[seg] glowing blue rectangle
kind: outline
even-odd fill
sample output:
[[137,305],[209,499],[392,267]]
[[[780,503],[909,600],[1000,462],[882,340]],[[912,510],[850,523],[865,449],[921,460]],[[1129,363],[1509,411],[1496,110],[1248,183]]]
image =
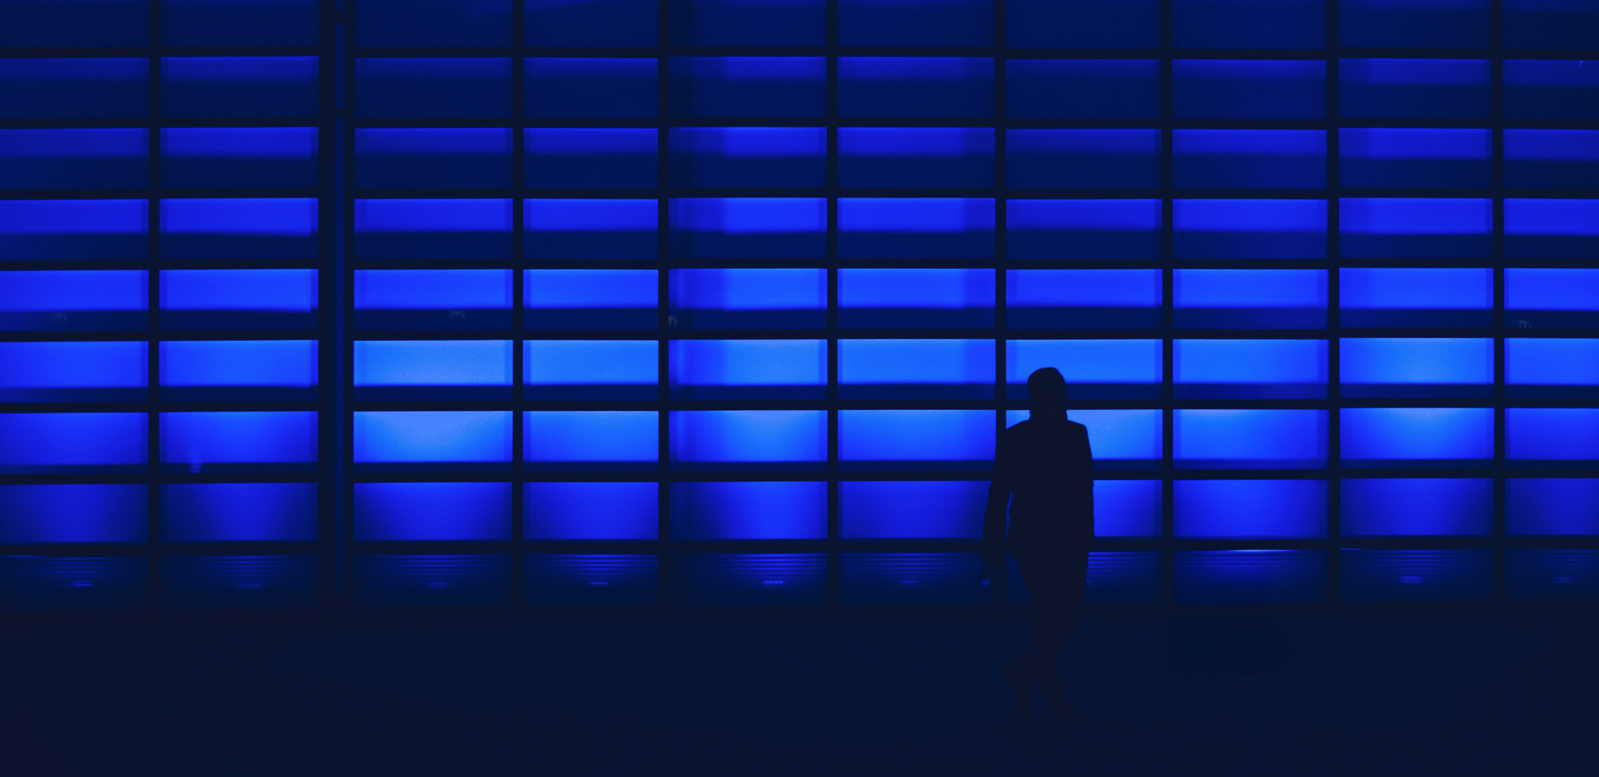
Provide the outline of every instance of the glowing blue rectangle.
[[[827,294],[827,270],[817,268],[768,269],[718,268],[714,269],[672,269],[669,275],[669,326],[676,328],[824,328],[826,324]],[[654,292],[651,288],[650,296],[653,307]]]
[[659,459],[659,413],[655,411],[529,411],[524,414],[523,459],[529,469],[558,470],[602,469],[607,470],[656,470]]
[[142,260],[148,258],[148,200],[138,199],[114,200],[0,200],[0,260],[68,260],[91,259]]
[[1599,408],[1507,408],[1506,412],[1506,458],[1512,466],[1531,466],[1560,463],[1569,466],[1592,466],[1599,463]]
[[510,340],[425,340],[421,341],[358,341],[354,343],[354,386],[448,385],[453,386],[478,386],[509,385],[512,356]]
[[1173,130],[1172,143],[1173,185],[1182,188],[1323,188],[1326,184],[1326,132],[1321,130],[1185,130]]
[[996,432],[993,412],[986,410],[840,410],[838,420],[838,452],[841,470],[877,469],[943,469],[974,470],[992,468]]
[[985,46],[993,44],[995,19],[992,4],[986,0],[942,0],[905,2],[901,0],[843,0],[838,7],[839,44],[847,46]]
[[504,469],[512,459],[512,413],[508,411],[358,411],[354,413],[353,439],[354,461],[359,469]]
[[354,143],[355,183],[357,187],[388,188],[431,188],[448,187],[481,188],[510,186],[512,178],[512,131],[507,128],[441,128],[423,129],[403,128],[355,129]]
[[1160,60],[1132,59],[1006,59],[1006,115],[1012,118],[1039,119],[1158,119],[1161,111],[1161,64]]
[[1177,398],[1324,398],[1327,392],[1328,362],[1327,340],[1193,340],[1179,339],[1174,341],[1174,391]]
[[767,258],[820,258],[825,252],[827,221],[826,200],[821,198],[674,198],[669,203],[673,256],[687,258],[729,258],[752,255]]
[[669,38],[674,44],[700,46],[821,46],[827,41],[827,10],[824,0],[783,0],[776,2],[737,0],[683,0],[672,5],[668,12]]
[[161,326],[165,329],[313,329],[317,327],[319,303],[318,271],[314,269],[231,270],[160,270]]
[[536,58],[530,57],[525,60],[525,82],[524,103],[526,116],[543,118],[564,117],[607,118],[654,118],[658,112],[658,58]]
[[81,270],[77,271],[13,271],[0,273],[0,330],[21,331],[66,331],[143,329],[147,327],[148,279],[144,270]]
[[1590,396],[1599,394],[1599,338],[1505,338],[1506,369],[1505,378],[1507,396]]
[[1174,322],[1178,328],[1321,328],[1326,326],[1328,294],[1326,270],[1210,270],[1176,269],[1173,278],[1174,300]]
[[1014,259],[1154,259],[1159,257],[1163,219],[1161,201],[1152,199],[1050,200],[1025,200],[1011,199],[1006,201],[1006,220],[1007,255]]
[[320,59],[313,56],[235,57],[162,57],[161,62],[161,112],[168,117],[268,117],[313,116],[318,113],[318,74]]
[[524,137],[524,151],[533,154],[557,156],[580,155],[647,155],[654,159],[658,149],[658,131],[652,128],[642,129],[620,128],[527,128]]
[[994,199],[988,198],[838,198],[839,255],[843,258],[987,258],[994,256]]
[[250,341],[169,341],[160,343],[158,366],[163,399],[315,399],[319,382],[319,340]]
[[1341,434],[1341,461],[1345,467],[1373,466],[1380,467],[1486,466],[1494,457],[1494,410],[1490,408],[1342,408],[1340,412]]
[[1510,535],[1599,535],[1599,478],[1507,478],[1505,482],[1506,492],[1506,533]]
[[512,564],[508,554],[476,555],[391,555],[355,554],[354,559],[354,591],[356,604],[363,606],[481,606],[503,605],[508,601],[511,588]]
[[1006,270],[1006,327],[1016,329],[1047,328],[1153,328],[1161,325],[1161,308],[1164,298],[1162,275],[1159,270]]
[[1324,119],[1326,110],[1326,63],[1320,60],[1227,60],[1177,59],[1172,61],[1172,114],[1179,119]]
[[524,602],[536,606],[653,606],[660,602],[660,557],[655,554],[579,554],[529,553],[524,556]]
[[0,179],[10,189],[51,189],[138,188],[149,184],[148,129],[13,129],[0,131]]
[[1558,59],[1505,59],[1503,63],[1503,110],[1506,118],[1550,120],[1592,120],[1599,117],[1599,79],[1594,76],[1592,68],[1585,67],[1586,60]]
[[0,118],[8,119],[145,117],[149,115],[150,101],[149,59],[144,57],[121,58],[105,57],[83,58],[50,58],[8,58],[0,61],[0,91],[8,97],[0,106]]
[[1156,480],[1097,480],[1094,485],[1094,534],[1098,537],[1158,537],[1162,532],[1164,497],[1163,482]]
[[0,543],[143,542],[148,540],[148,501],[146,485],[71,484],[67,485],[0,485]]
[[1486,198],[1342,198],[1339,204],[1340,254],[1345,257],[1367,258],[1412,257],[1444,258],[1455,257],[1487,258],[1491,252],[1491,234],[1493,230],[1493,202]]
[[982,518],[990,483],[981,481],[845,481],[840,483],[840,536],[844,539],[920,538],[933,539],[979,539],[982,533]]
[[580,340],[575,341],[529,340],[524,342],[524,367],[522,379],[526,395],[530,398],[559,399],[657,399],[659,346],[656,340],[620,341]]
[[995,135],[991,128],[912,128],[859,127],[838,129],[839,154],[838,183],[845,187],[863,187],[992,186],[994,182]]
[[1492,139],[1490,131],[1484,129],[1388,128],[1345,128],[1339,130],[1340,183],[1345,186],[1378,187],[1414,186],[1419,187],[1481,187],[1491,184]]
[[141,556],[85,557],[72,558],[36,556],[0,557],[0,609],[127,608],[147,606],[148,601],[148,560]]
[[669,448],[672,469],[821,469],[827,460],[828,421],[826,411],[802,410],[728,410],[724,411],[671,411],[669,417]]
[[523,227],[528,234],[524,250],[526,258],[553,259],[656,259],[658,251],[659,203],[653,199],[529,199],[525,201]]
[[512,0],[390,0],[376,3],[359,0],[361,23],[356,29],[355,45],[365,47],[483,47],[512,45]]
[[1346,314],[1352,310],[1484,310],[1493,308],[1493,271],[1487,268],[1437,269],[1409,268],[1340,268],[1340,306]]
[[1468,59],[1417,58],[1413,59],[1340,59],[1339,64],[1339,115],[1354,118],[1488,118],[1491,100],[1489,59]]
[[1544,324],[1558,326],[1562,320],[1589,321],[1599,322],[1599,269],[1553,268],[1505,268],[1504,304],[1507,312],[1513,311],[1523,318],[1549,319],[1558,323]]
[[671,184],[677,186],[822,186],[826,184],[827,132],[823,127],[681,127],[668,130]]
[[[1155,409],[1074,409],[1069,411],[1070,419],[1087,426],[1095,469],[1136,469],[1159,468],[1163,464],[1163,411]],[[1021,410],[1008,410],[1004,416],[1007,428],[1028,419],[1031,411]]]
[[1587,188],[1599,171],[1599,130],[1505,129],[1503,133],[1503,156],[1505,185],[1515,187],[1544,188]]
[[512,270],[356,270],[354,278],[354,306],[357,327],[365,329],[468,328],[508,328],[512,320]]
[[148,413],[0,413],[0,473],[105,472],[145,472],[148,459]]
[[973,327],[992,327],[995,295],[995,274],[991,270],[918,268],[914,269],[890,269],[842,268],[838,271],[839,326],[846,328]]
[[356,541],[453,540],[501,540],[510,538],[511,510],[511,484],[470,482],[383,482],[385,483],[354,483],[353,533]]
[[824,539],[827,535],[827,504],[828,486],[827,482],[754,481],[750,482],[672,482],[669,491],[669,513],[672,540],[783,539]]
[[451,154],[508,156],[511,150],[509,133],[503,129],[433,129],[387,128],[383,129],[355,129],[356,155],[416,155]]
[[226,128],[165,128],[161,130],[161,176],[164,185],[175,187],[314,187],[318,185],[318,127],[230,127]]
[[826,602],[827,581],[827,554],[762,554],[694,553],[680,556],[677,563],[678,578],[673,584],[673,597],[690,606],[737,606],[820,605]]
[[1494,505],[1492,479],[1423,478],[1419,479],[1345,479],[1341,481],[1340,533],[1347,537],[1386,536],[1486,536],[1492,533]]
[[658,130],[653,128],[527,128],[524,137],[525,180],[528,186],[544,188],[651,188],[659,185]]
[[1487,48],[1490,38],[1490,0],[1340,0],[1338,34],[1341,46],[1363,47]]
[[1504,202],[1505,255],[1515,258],[1551,258],[1574,259],[1590,257],[1599,245],[1599,199],[1540,199],[1506,198]]
[[993,115],[995,62],[989,57],[837,57],[837,108],[840,116],[853,117],[988,117]]
[[355,252],[358,258],[381,259],[422,259],[444,254],[460,258],[502,259],[511,256],[513,207],[510,199],[356,199],[354,205]]
[[96,401],[141,401],[147,398],[148,365],[148,343],[139,342],[8,342],[0,343],[0,393],[0,402]]
[[803,398],[824,399],[827,382],[827,343],[823,340],[672,340],[669,345],[668,364],[671,393],[680,398]]
[[1260,549],[1256,550],[1210,550],[1176,551],[1173,556],[1172,580],[1174,601],[1180,604],[1249,605],[1320,601],[1324,598],[1327,578],[1327,552],[1322,550],[1293,550]]
[[976,553],[877,553],[842,552],[840,556],[839,582],[840,602],[846,605],[982,605],[992,603],[992,592],[984,585],[972,585],[982,572],[982,557]]
[[1327,533],[1328,503],[1328,482],[1324,480],[1176,480],[1174,484],[1174,535],[1181,538],[1230,539],[1312,539],[1325,537]]
[[1327,411],[1308,409],[1179,409],[1174,411],[1174,467],[1181,469],[1318,469],[1327,466]]
[[938,339],[918,340],[863,339],[859,340],[840,340],[838,347],[838,381],[840,398],[991,398],[993,394],[996,348],[993,340]]
[[1494,342],[1487,338],[1345,338],[1340,341],[1340,373],[1341,395],[1352,397],[1399,396],[1490,396],[1494,378]]
[[818,117],[826,114],[827,61],[821,57],[672,57],[668,69],[669,106],[674,116],[703,116]]
[[318,200],[314,198],[230,198],[226,199],[164,199],[160,201],[161,249],[164,257],[171,259],[208,259],[217,255],[256,259],[315,259],[318,253]]
[[658,325],[658,275],[656,270],[526,270],[524,276],[524,327],[535,329],[656,329]]
[[191,483],[160,485],[160,509],[162,540],[170,542],[313,541],[318,535],[318,485],[314,483]]
[[1325,15],[1321,0],[1174,0],[1172,11],[1173,46],[1177,48],[1306,49],[1320,49],[1326,44]]
[[658,540],[659,484],[655,482],[531,482],[525,483],[525,539],[538,540],[594,539],[599,540]]
[[1327,202],[1321,199],[1277,200],[1253,199],[1175,199],[1173,203],[1173,249],[1178,259],[1324,259],[1326,255]]
[[1161,139],[1159,130],[1091,129],[1072,129],[1022,130],[1006,130],[1006,183],[1013,188],[1146,188],[1160,185]]
[[317,411],[291,411],[273,412],[241,411],[237,412],[169,412],[160,414],[160,452],[163,470],[176,472],[315,471],[319,459],[318,436],[319,421]]
[[1017,399],[1026,398],[1025,383],[1031,372],[1044,367],[1054,367],[1062,373],[1068,385],[1069,396],[1081,399],[1129,397],[1158,398],[1164,377],[1162,340],[1153,339],[1122,339],[1118,340],[1009,340],[1006,344],[1006,371],[1007,397]]
[[244,0],[163,0],[161,41],[166,45],[191,46],[309,46],[317,43],[320,26],[320,7],[317,0],[271,0],[267,2]]
[[512,61],[507,58],[433,57],[425,58],[380,58],[358,57],[354,59],[355,114],[362,117],[451,118],[509,117],[512,106]]
[[1492,591],[1493,569],[1492,549],[1452,550],[1395,550],[1345,549],[1340,552],[1340,596],[1348,601],[1406,601],[1487,599]]
[[1006,42],[1010,47],[1038,48],[1155,48],[1160,46],[1160,4],[1154,0],[1127,0],[1113,4],[1092,0],[1011,0],[1007,4]]

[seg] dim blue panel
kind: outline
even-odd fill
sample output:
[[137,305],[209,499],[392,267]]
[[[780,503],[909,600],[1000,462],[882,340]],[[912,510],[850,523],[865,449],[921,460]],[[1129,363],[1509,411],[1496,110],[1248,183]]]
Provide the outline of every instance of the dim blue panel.
[[1599,599],[1599,550],[1514,549],[1506,550],[1505,560],[1506,592],[1511,599]]
[[657,81],[658,58],[527,58],[525,62],[524,111],[526,116],[540,118],[655,118],[658,113]]
[[361,22],[356,27],[355,46],[444,47],[512,46],[512,0],[354,0],[354,8]]
[[508,411],[359,411],[354,413],[353,446],[355,467],[361,471],[420,471],[509,470],[512,458],[512,413]]
[[15,271],[0,273],[0,331],[77,331],[142,330],[148,327],[148,278],[144,270],[82,270],[78,271]]
[[356,128],[354,138],[354,185],[358,187],[385,188],[474,188],[507,187],[511,185],[512,131],[506,128],[444,128],[426,129],[400,128]]
[[149,28],[150,0],[6,0],[0,7],[0,47],[104,47],[149,45]]
[[1421,118],[1484,119],[1489,116],[1491,99],[1489,61],[1481,59],[1427,59],[1340,59],[1339,64],[1339,110],[1341,116],[1349,118]]
[[1503,112],[1507,119],[1562,120],[1592,121],[1599,118],[1599,69],[1586,66],[1586,60],[1507,60],[1503,64]]
[[259,472],[316,471],[318,464],[318,413],[313,411],[264,412],[243,411],[239,412],[162,412],[159,425],[162,469],[168,472]]
[[823,539],[827,536],[827,505],[828,483],[822,482],[773,481],[747,481],[743,482],[680,482],[669,484],[669,510],[672,540]]
[[510,117],[512,105],[512,83],[511,60],[504,58],[362,58],[354,59],[354,85],[356,96],[355,115],[362,117],[403,118],[469,118]]
[[524,484],[525,538],[532,540],[658,540],[659,484],[655,482],[605,482],[529,482]]
[[845,552],[840,554],[839,584],[840,602],[849,605],[899,606],[908,605],[982,605],[992,601],[992,591],[979,582],[983,561],[979,553],[865,553]]
[[163,57],[161,65],[161,112],[166,117],[291,117],[316,116],[319,111],[318,93],[319,57]]
[[1492,587],[1492,549],[1454,550],[1395,550],[1345,549],[1340,551],[1340,596],[1347,601],[1414,601],[1483,600],[1489,597]]
[[263,556],[219,556],[173,555],[162,558],[161,600],[164,607],[307,607],[315,604],[317,593],[317,557],[309,554]]
[[257,128],[230,127],[226,128],[165,128],[161,130],[161,180],[165,187],[292,187],[311,188],[319,185],[318,156],[318,127],[279,127]]
[[[1344,128],[1339,130],[1339,180],[1341,185],[1355,187],[1488,187],[1492,180],[1492,140],[1489,129],[1382,128]],[[1515,130],[1505,130],[1508,150],[1510,134]]]
[[434,259],[445,256],[455,259],[511,259],[513,207],[511,199],[358,199],[354,201],[354,256],[359,259]]
[[1328,502],[1328,482],[1324,480],[1179,480],[1174,482],[1174,536],[1188,539],[1315,539],[1327,536]]
[[826,340],[671,340],[668,354],[670,398],[678,399],[826,399],[828,350]]
[[925,539],[979,539],[981,535],[989,483],[984,481],[842,481],[840,485],[840,538],[847,539],[920,538]]
[[838,115],[846,117],[990,117],[994,114],[995,60],[985,57],[838,57],[837,98]]
[[844,187],[933,187],[942,186],[989,187],[994,185],[994,130],[990,128],[924,128],[859,127],[838,129],[838,183]]
[[1135,328],[1158,328],[1161,324],[1164,293],[1160,270],[1006,270],[1006,326],[1011,329],[1066,328],[1093,329]]
[[672,258],[697,259],[820,259],[826,256],[827,204],[825,198],[793,197],[789,198],[672,198],[669,203],[670,234],[669,248]]
[[1347,258],[1421,257],[1426,258],[1488,258],[1492,252],[1493,202],[1486,198],[1341,198],[1339,219],[1340,255]]
[[1507,323],[1519,327],[1599,327],[1599,269],[1505,268],[1504,273],[1504,304]]
[[369,341],[357,340],[353,350],[353,384],[355,400],[505,400],[511,397],[513,351],[511,340],[393,340]]
[[1111,399],[1160,398],[1163,378],[1163,341],[1150,339],[1124,340],[1009,340],[1006,344],[1006,397],[1012,399],[1026,399],[1026,379],[1036,369],[1053,366],[1061,372],[1067,382],[1069,397],[1077,399]]
[[[1154,603],[1160,600],[1161,574],[1159,553],[1154,551],[1089,552],[1083,602],[1092,603]],[[1008,601],[1023,605],[1032,601],[1020,565],[1014,557],[1008,557],[1006,568]]]
[[537,188],[653,188],[659,185],[658,130],[653,128],[529,128],[524,130],[525,185]]
[[995,449],[994,414],[988,410],[840,410],[838,421],[838,446],[839,468],[844,470],[991,470]]
[[1508,129],[1503,131],[1503,161],[1506,186],[1534,188],[1590,188],[1599,173],[1599,130]]
[[659,603],[659,556],[654,554],[608,554],[604,555],[532,553],[524,555],[524,602],[538,606],[651,606]]
[[160,343],[158,362],[162,401],[270,401],[315,400],[319,394],[318,340],[282,340],[208,341],[168,341]]
[[671,468],[676,470],[825,470],[828,455],[828,420],[826,411],[803,410],[728,410],[724,411],[671,411],[668,422]]
[[658,45],[658,18],[659,3],[655,0],[524,0],[524,43],[529,46],[590,47],[654,47]]
[[1420,479],[1342,479],[1341,484],[1340,533],[1347,537],[1388,536],[1487,536],[1492,534],[1494,505],[1493,481],[1489,479],[1424,478]]
[[161,44],[181,46],[309,46],[318,43],[321,18],[319,0],[161,0]]
[[677,576],[672,588],[675,602],[695,606],[738,606],[823,605],[826,600],[827,559],[825,554],[754,554],[693,553],[680,556],[676,562]]
[[1323,49],[1326,45],[1324,0],[1172,0],[1172,44],[1175,48],[1248,49]]
[[448,540],[510,540],[512,484],[489,482],[384,482],[353,484],[353,538],[358,541]]
[[0,473],[46,473],[145,472],[148,460],[148,413],[0,413]]
[[[692,329],[822,329],[827,324],[827,270],[806,268],[764,269],[719,268],[715,269],[674,269],[669,271],[669,327]],[[648,292],[653,317],[656,292],[652,285]],[[639,299],[643,299],[645,290],[640,288]]]
[[1599,478],[1507,478],[1505,482],[1506,494],[1506,534],[1511,535],[1599,535]]
[[1505,394],[1512,397],[1599,397],[1599,339],[1579,338],[1505,338]]
[[1340,46],[1388,48],[1487,48],[1490,40],[1490,0],[1338,0],[1338,40]]
[[1159,537],[1162,532],[1164,497],[1162,480],[1097,480],[1094,485],[1094,534],[1098,537]]
[[0,364],[6,365],[0,372],[0,402],[145,401],[148,397],[148,343],[142,341],[117,342],[0,342]]
[[31,485],[0,485],[0,543],[127,542],[143,542],[148,540],[148,509],[147,486],[130,484],[116,485],[99,484]]
[[1174,308],[1173,321],[1178,328],[1273,328],[1318,329],[1327,326],[1327,273],[1323,270],[1220,270],[1176,269],[1173,280]]
[[1494,341],[1489,338],[1342,338],[1340,342],[1340,395],[1344,397],[1489,397],[1493,395],[1494,372]]
[[1006,21],[1004,45],[1014,48],[1155,48],[1160,46],[1160,4],[1155,0],[1119,0],[1113,4],[1100,0],[1008,0],[1005,7]]
[[659,371],[659,346],[656,340],[618,341],[583,340],[567,341],[547,341],[529,340],[524,342],[523,392],[526,399],[562,399],[591,401],[604,399],[648,401],[658,399]]
[[1504,249],[1506,257],[1546,259],[1589,259],[1599,251],[1599,199],[1539,199],[1505,198],[1504,203]]
[[994,30],[994,0],[840,0],[837,9],[838,45],[848,46],[992,46],[998,44]]
[[1160,131],[1151,129],[1048,129],[1032,130],[1006,129],[1006,184],[1011,188],[1154,188],[1160,185],[1162,167]]
[[512,270],[356,270],[354,278],[354,322],[357,329],[508,329],[512,323]]
[[7,96],[0,104],[0,119],[125,118],[138,118],[149,116],[150,90],[149,58],[58,58],[52,57],[31,59],[0,59],[0,92]]
[[1161,64],[1159,60],[1007,59],[1005,66],[1005,108],[1007,117],[1027,119],[1158,119],[1161,114]]
[[1173,560],[1173,595],[1176,602],[1182,604],[1270,604],[1321,601],[1325,596],[1328,556],[1324,550],[1205,550],[1201,551],[1176,551]]
[[233,259],[273,259],[312,260],[318,257],[318,198],[230,198],[226,199],[160,199],[160,250],[164,259],[212,259],[221,255]]
[[842,328],[991,328],[994,323],[995,273],[985,269],[890,269],[840,268],[838,272],[838,326]]
[[1503,5],[1504,46],[1518,48],[1574,49],[1591,47],[1593,42],[1591,33],[1599,23],[1599,8],[1590,0],[1506,0]]
[[[827,61],[821,57],[773,57],[673,57],[669,63],[668,102],[671,115],[681,117],[818,117],[826,114]],[[652,77],[649,87],[651,111],[648,115],[653,117],[656,88]]]
[[318,534],[318,485],[313,483],[185,483],[160,485],[160,514],[163,540],[169,542],[293,541],[314,541]]
[[488,606],[503,605],[509,602],[512,574],[511,556],[503,554],[481,555],[385,555],[357,554],[354,559],[354,591],[357,604],[368,606],[424,607],[429,606]]
[[827,3],[823,0],[678,0],[670,4],[668,14],[669,43],[673,45],[702,46],[819,46],[827,44]]
[[1173,251],[1177,259],[1326,259],[1327,201],[1319,199],[1176,199],[1173,203]]
[[1285,119],[1318,120],[1325,118],[1326,62],[1319,60],[1219,60],[1177,59],[1172,62],[1172,109],[1174,117],[1180,119]]
[[1506,463],[1510,466],[1599,466],[1599,408],[1508,408],[1505,412]]
[[160,325],[165,330],[237,329],[242,330],[317,329],[319,304],[318,271],[314,269],[234,270],[160,270]]
[[1006,203],[1006,249],[1008,259],[1158,259],[1161,255],[1162,202],[1154,199],[1068,199],[1028,200],[1008,199]]
[[523,325],[530,329],[656,329],[658,325],[658,276],[656,270],[526,270],[524,277],[524,298]]
[[148,200],[138,199],[116,200],[0,200],[0,260],[143,260],[148,258]]
[[993,397],[996,347],[993,340],[959,339],[938,339],[916,340],[861,339],[838,341],[838,395],[840,399],[988,399]]
[[524,466],[531,470],[548,470],[657,471],[659,458],[659,413],[655,411],[529,411],[524,414],[524,437],[523,454]]
[[1179,409],[1174,411],[1173,452],[1174,466],[1179,469],[1318,469],[1327,464],[1327,411],[1317,409]]
[[1180,188],[1322,188],[1326,186],[1326,132],[1322,130],[1186,130],[1173,130],[1172,149],[1173,185]]
[[1242,340],[1178,339],[1173,342],[1174,396],[1179,399],[1318,399],[1327,397],[1328,361],[1327,340],[1308,340],[1248,339]]
[[866,259],[889,258],[902,259],[993,258],[995,250],[995,199],[989,198],[838,198],[838,256],[845,259]]
[[147,580],[148,560],[144,556],[82,557],[13,556],[0,558],[0,609],[64,609],[133,608],[147,605],[149,588]]
[[1408,268],[1340,268],[1340,325],[1348,327],[1485,327],[1493,324],[1493,270],[1488,268],[1436,269]]
[[[1162,466],[1163,452],[1162,411],[1157,409],[1074,409],[1069,412],[1070,419],[1087,426],[1095,469],[1157,469]],[[1008,410],[1004,422],[1009,427],[1029,418],[1030,410]]]
[[67,189],[144,188],[149,182],[148,129],[0,129],[0,185],[7,189]]
[[524,258],[561,260],[582,259],[656,259],[658,252],[659,207],[655,199],[527,199],[524,204]]
[[1341,435],[1341,462],[1344,467],[1426,467],[1449,466],[1485,467],[1491,464],[1494,454],[1494,410],[1490,408],[1341,408],[1340,413]]

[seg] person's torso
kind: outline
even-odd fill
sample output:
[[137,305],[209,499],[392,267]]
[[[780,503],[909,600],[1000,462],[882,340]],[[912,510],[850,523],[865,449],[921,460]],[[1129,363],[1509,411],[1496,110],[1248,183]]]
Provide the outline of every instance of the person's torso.
[[1062,419],[1030,419],[1004,431],[1009,457],[1012,498],[1010,509],[1010,535],[1014,541],[1090,541],[1093,534],[1092,497],[1093,475],[1086,426]]

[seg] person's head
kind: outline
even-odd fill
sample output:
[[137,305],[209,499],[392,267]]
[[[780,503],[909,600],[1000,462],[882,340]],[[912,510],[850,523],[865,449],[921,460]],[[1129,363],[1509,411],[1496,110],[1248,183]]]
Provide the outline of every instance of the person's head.
[[1035,371],[1028,377],[1027,386],[1033,410],[1043,410],[1062,411],[1066,410],[1067,388],[1064,378],[1056,368],[1046,367]]

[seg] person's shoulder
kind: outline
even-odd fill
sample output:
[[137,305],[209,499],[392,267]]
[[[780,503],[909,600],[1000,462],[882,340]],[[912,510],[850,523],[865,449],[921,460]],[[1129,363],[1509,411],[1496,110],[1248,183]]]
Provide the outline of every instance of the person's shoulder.
[[1086,435],[1088,433],[1085,425],[1079,422],[1069,420],[1066,422],[1067,428],[1070,433]]

